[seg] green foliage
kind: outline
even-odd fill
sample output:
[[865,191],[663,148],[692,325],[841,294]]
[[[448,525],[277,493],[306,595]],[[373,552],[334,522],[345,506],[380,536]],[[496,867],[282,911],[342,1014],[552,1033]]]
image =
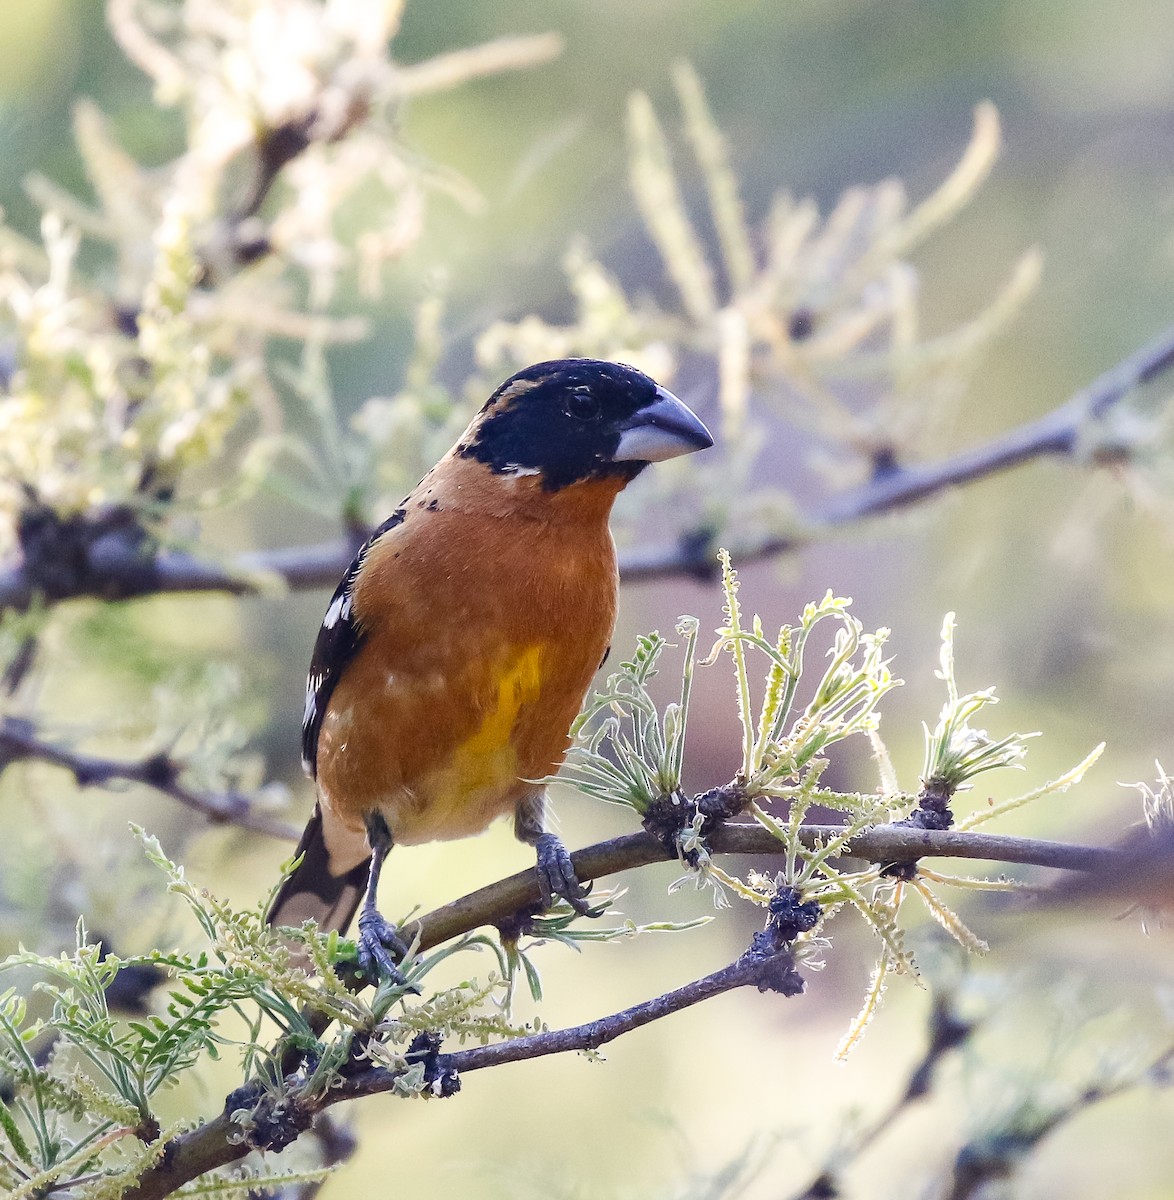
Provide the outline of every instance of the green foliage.
[[[702,666],[712,664],[720,653],[728,650],[734,662],[738,713],[742,731],[743,763],[730,787],[749,801],[761,798],[802,799],[804,812],[826,762],[820,755],[835,743],[876,728],[875,707],[887,691],[897,685],[880,653],[889,631],[868,634],[847,611],[850,601],[827,594],[821,602],[807,605],[798,627],[784,626],[773,641],[765,637],[758,617],[745,629],[737,596],[738,582],[725,550],[721,552],[728,622]],[[643,816],[659,798],[680,792],[686,727],[697,656],[698,620],[685,616],[677,626],[684,643],[680,699],[659,711],[648,687],[667,642],[657,633],[639,637],[635,654],[590,699],[572,731],[576,739],[564,774],[586,793],[611,802],[628,804]],[[838,623],[829,661],[807,706],[796,712],[796,698],[811,632],[827,618]],[[747,650],[758,650],[769,662],[761,706],[755,713]],[[829,803],[835,796],[821,793],[819,803]]]
[[[742,733],[742,767],[728,788],[747,802],[770,799],[791,800],[800,820],[813,802],[875,817],[878,802],[858,795],[844,795],[818,788],[819,778],[827,763],[824,752],[854,734],[870,734],[878,727],[877,704],[897,684],[881,654],[888,630],[868,634],[848,611],[849,601],[829,594],[820,602],[807,605],[797,626],[783,626],[775,638],[766,637],[757,616],[745,627],[738,598],[738,581],[727,554],[721,552],[727,618],[709,655],[699,665],[696,653],[699,621],[683,617],[677,629],[684,639],[680,699],[659,710],[648,686],[667,643],[658,633],[639,637],[635,654],[589,700],[573,731],[576,738],[564,775],[589,795],[631,806],[643,816],[659,798],[679,793],[690,698],[696,666],[712,665],[723,651],[729,653],[734,665],[737,707]],[[826,665],[808,702],[800,708],[797,701],[811,633],[826,619],[838,624]],[[753,651],[768,660],[761,705],[754,705],[750,660]]]
[[954,677],[953,632],[955,627],[954,614],[948,613],[942,628],[941,667],[937,675],[947,683],[948,698],[932,733],[925,726],[926,748],[922,779],[927,786],[941,785],[951,795],[969,785],[969,780],[983,772],[1004,767],[1021,766],[1027,751],[1025,740],[1038,734],[1010,734],[996,741],[970,725],[970,719],[986,706],[996,703],[993,688],[959,697]]
[[[749,630],[744,628],[738,597],[739,584],[727,551],[720,552],[728,622],[719,632],[719,640],[707,661],[713,661],[722,650],[729,650],[734,662],[739,716],[743,735],[743,761],[737,784],[748,798],[791,797],[809,792],[824,764],[819,756],[825,749],[855,733],[871,733],[877,726],[875,708],[883,696],[902,681],[893,678],[880,654],[889,632],[886,628],[869,635],[847,611],[851,602],[828,593],[821,602],[806,605],[798,627],[783,626],[774,642],[764,637],[760,620],[754,616]],[[793,711],[809,636],[819,623],[829,618],[840,624],[828,654],[830,659],[806,708],[796,716]],[[756,649],[770,661],[760,713],[754,718],[746,650]]]
[[[410,954],[401,981],[385,980],[369,995],[347,988],[335,967],[354,959],[355,946],[335,933],[321,935],[313,925],[277,933],[263,921],[269,898],[256,909],[238,910],[196,885],[163,853],[157,840],[139,830],[145,852],[192,914],[206,948],[195,952],[172,950],[122,957],[106,953],[79,922],[75,950],[54,957],[23,951],[0,962],[0,972],[31,978],[41,1017],[15,987],[0,994],[0,1181],[14,1198],[39,1196],[42,1188],[66,1189],[87,1200],[110,1198],[156,1160],[166,1140],[184,1127],[160,1122],[157,1093],[175,1086],[228,1049],[239,1055],[242,1073],[274,1090],[282,1088],[281,1056],[294,1047],[308,1062],[298,1092],[304,1098],[322,1097],[348,1071],[377,1064],[397,1071],[394,1092],[404,1097],[429,1093],[422,1063],[408,1064],[403,1052],[420,1032],[460,1044],[516,1037],[542,1029],[541,1022],[517,1025],[508,1016],[514,976],[522,970],[536,999],[542,992],[531,950],[545,940],[569,945],[696,927],[703,920],[570,928],[575,913],[556,910],[532,921],[530,943],[500,945],[484,936],[465,936],[426,955]],[[146,968],[165,972],[169,980],[163,1009],[132,1019],[110,1010],[106,994],[121,972]],[[431,989],[429,975],[454,953],[489,949],[499,969],[478,980]],[[251,1188],[320,1177],[317,1171],[271,1174],[248,1170],[220,1174],[202,1181],[197,1194],[243,1194]],[[238,1115],[246,1125],[251,1118],[246,1104]]]
[[687,616],[678,625],[678,634],[684,638],[684,658],[679,701],[669,704],[661,715],[647,687],[656,673],[658,660],[668,644],[658,632],[639,636],[632,660],[621,662],[618,671],[610,675],[603,690],[591,696],[572,728],[573,746],[562,775],[587,794],[608,802],[628,805],[643,815],[657,798],[681,791],[685,733],[694,668],[699,621]]
[[[841,1057],[852,1048],[875,1013],[892,971],[916,978],[917,967],[906,945],[902,908],[910,894],[917,894],[932,919],[968,951],[982,953],[987,947],[937,894],[942,886],[998,891],[1015,886],[1011,881],[954,876],[914,863],[893,870],[881,864],[857,870],[844,865],[853,838],[874,825],[907,824],[921,798],[947,785],[950,797],[978,773],[1022,766],[1028,735],[1012,734],[994,740],[970,722],[994,697],[993,688],[961,696],[954,677],[953,614],[944,620],[939,675],[948,696],[934,730],[925,725],[925,770],[918,789],[901,789],[879,729],[883,698],[899,684],[883,655],[888,629],[867,633],[849,611],[850,601],[828,593],[820,602],[806,605],[798,623],[767,636],[757,615],[746,620],[739,598],[739,580],[726,551],[721,552],[726,621],[708,657],[697,662],[697,619],[683,618],[678,628],[683,637],[681,699],[660,709],[648,687],[668,643],[656,633],[638,638],[636,651],[589,701],[577,724],[565,776],[587,795],[632,807],[648,824],[667,799],[680,814],[675,845],[703,880],[766,908],[784,886],[823,908],[825,921],[794,941],[796,961],[818,966],[826,944],[825,919],[846,905],[856,911],[881,941],[881,952],[862,1009],[839,1048]],[[736,878],[717,866],[705,851],[705,796],[689,802],[680,772],[688,726],[689,699],[697,666],[712,666],[726,652],[732,661],[742,745],[742,766],[722,792],[736,811],[746,811],[780,842],[781,870]],[[842,792],[821,783],[831,753],[851,737],[867,737],[879,775],[875,792]],[[969,827],[1075,784],[1102,753],[1103,744],[1061,778],[964,817],[958,826]],[[813,807],[842,812],[842,828],[811,846],[803,839],[804,826]],[[809,665],[812,635],[826,622],[835,626],[822,670]],[[754,664],[766,668],[756,703]]]
[[[0,1180],[15,1197],[32,1197],[49,1184],[91,1199],[117,1194],[116,1182],[132,1180],[157,1157],[164,1142],[183,1126],[160,1124],[155,1098],[228,1048],[239,1054],[243,1073],[278,1087],[280,1056],[291,1046],[311,1053],[316,1065],[302,1084],[305,1095],[320,1094],[354,1058],[357,1036],[365,1043],[363,1060],[404,1069],[403,1049],[421,1029],[462,1042],[514,1036],[530,1030],[510,1024],[500,1004],[507,985],[501,974],[438,989],[418,1000],[410,999],[410,988],[424,989],[431,970],[454,953],[490,944],[483,938],[469,937],[413,961],[404,983],[385,982],[368,997],[348,991],[334,967],[353,956],[353,945],[333,934],[323,937],[311,925],[280,936],[264,924],[264,908],[237,910],[190,882],[153,839],[139,831],[147,854],[194,916],[206,948],[193,953],[176,950],[119,958],[89,940],[81,923],[74,952],[51,957],[23,951],[0,963],[0,971],[33,977],[38,1001],[49,1009],[42,1018],[14,988],[0,996],[0,1072],[12,1098],[0,1101]],[[168,974],[168,994],[162,1010],[132,1020],[110,1011],[105,994],[120,971],[150,967]],[[241,1193],[265,1180],[250,1173],[218,1181],[217,1188]],[[409,1096],[427,1089],[420,1072],[405,1071],[396,1091]]]

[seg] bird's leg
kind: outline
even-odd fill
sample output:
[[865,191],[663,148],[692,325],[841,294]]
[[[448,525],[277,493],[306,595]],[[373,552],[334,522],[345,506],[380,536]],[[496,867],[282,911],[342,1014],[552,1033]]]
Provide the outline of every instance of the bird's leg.
[[602,910],[592,908],[587,899],[591,887],[582,885],[577,878],[567,849],[557,835],[544,831],[545,794],[538,791],[519,803],[515,812],[515,833],[518,838],[534,847],[537,855],[536,869],[543,910],[551,908],[557,897],[561,897],[580,915],[598,916]]
[[408,947],[399,934],[397,927],[386,920],[377,909],[377,888],[384,861],[394,842],[389,827],[380,813],[371,811],[365,818],[368,842],[372,853],[367,883],[358,918],[358,947],[359,963],[365,975],[370,979],[389,978],[403,981],[397,962],[402,962],[408,952]]

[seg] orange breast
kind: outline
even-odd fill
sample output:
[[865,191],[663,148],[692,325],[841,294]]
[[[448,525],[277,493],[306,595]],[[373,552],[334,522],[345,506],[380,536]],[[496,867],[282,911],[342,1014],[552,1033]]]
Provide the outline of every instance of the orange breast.
[[446,459],[409,500],[406,519],[374,545],[354,591],[354,610],[364,632],[363,645],[331,695],[319,737],[318,782],[323,801],[354,829],[372,809],[383,813],[397,843],[456,838],[478,831],[534,789],[524,782],[552,773],[566,756],[568,731],[612,635],[616,601],[616,557],[606,522],[618,485],[593,481],[545,494],[534,479],[490,475],[483,467]]

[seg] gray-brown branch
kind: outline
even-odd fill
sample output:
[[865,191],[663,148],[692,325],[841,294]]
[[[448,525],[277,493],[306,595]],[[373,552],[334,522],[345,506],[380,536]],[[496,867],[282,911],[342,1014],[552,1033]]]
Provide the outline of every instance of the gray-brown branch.
[[183,764],[162,752],[139,759],[115,759],[90,755],[46,741],[30,721],[13,717],[0,718],[0,773],[16,762],[41,761],[70,771],[79,787],[106,787],[115,783],[132,783],[149,787],[175,800],[217,824],[229,823],[277,838],[296,840],[299,830],[287,822],[258,810],[247,795],[230,789],[222,792],[203,792],[182,782]]
[[[435,1067],[461,1075],[474,1070],[566,1052],[593,1050],[629,1032],[738,987],[761,984],[770,979],[774,961],[746,955],[733,964],[672,991],[613,1014],[566,1029],[550,1030],[506,1042],[438,1055]],[[200,1175],[242,1159],[252,1148],[241,1139],[242,1127],[233,1122],[229,1113],[222,1113],[211,1121],[171,1140],[160,1161],[144,1173],[137,1186],[124,1193],[123,1200],[161,1200]],[[391,1092],[405,1071],[373,1066],[340,1079],[326,1092],[307,1096],[299,1093],[296,1086],[281,1100],[281,1120],[289,1123],[284,1133],[291,1140],[310,1125],[317,1114],[338,1102]]]
[[[1017,427],[980,446],[935,463],[909,466],[888,464],[864,484],[832,496],[801,518],[794,534],[729,546],[736,559],[743,562],[788,552],[824,532],[920,502],[949,489],[981,479],[1042,456],[1072,456],[1088,423],[1102,418],[1128,393],[1174,366],[1174,331],[1172,327],[1044,417]],[[241,595],[257,592],[266,576],[293,590],[333,587],[346,570],[355,549],[349,538],[309,546],[279,548],[242,555],[226,566],[182,552],[163,549],[144,561],[141,543],[128,534],[122,546],[117,535],[90,539],[102,552],[91,556],[89,541],[79,549],[83,560],[71,579],[60,578],[50,590],[38,586],[38,573],[21,560],[0,566],[0,610],[27,608],[38,594],[50,602],[75,596],[123,599],[159,593],[218,592]],[[620,554],[621,575],[627,582],[673,576],[711,577],[714,571],[712,538],[704,532],[688,531],[669,543],[633,547]]]
[[[1172,327],[1106,372],[1059,407],[1041,417],[1014,428],[985,443],[935,463],[907,466],[889,464],[860,486],[835,494],[797,521],[797,532],[729,548],[735,560],[742,563],[790,552],[824,532],[918,503],[949,489],[971,483],[1044,456],[1073,456],[1088,425],[1103,418],[1124,396],[1174,367],[1174,331]],[[715,574],[711,541],[694,535],[669,543],[632,549],[625,557],[622,571],[626,580],[649,579],[684,574],[705,578]]]
[[[844,853],[875,863],[910,862],[921,858],[952,857],[1089,872],[1113,872],[1137,857],[1129,851],[991,834],[916,829],[895,825],[874,826],[853,838]],[[540,899],[534,870],[526,870],[471,893],[420,918],[408,927],[409,935],[419,933],[422,949],[428,949],[482,926],[498,924]],[[578,879],[585,882],[670,859],[662,842],[641,831],[587,847],[571,855]],[[783,855],[786,850],[780,841],[758,824],[726,824],[707,835],[707,845],[714,854]],[[842,828],[832,825],[806,825],[798,831],[803,844],[811,847],[842,835]]]

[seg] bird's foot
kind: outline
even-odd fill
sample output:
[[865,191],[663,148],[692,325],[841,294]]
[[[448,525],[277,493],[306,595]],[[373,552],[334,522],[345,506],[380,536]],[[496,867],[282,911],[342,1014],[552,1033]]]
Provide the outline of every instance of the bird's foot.
[[358,960],[365,977],[375,982],[385,979],[401,985],[406,984],[406,979],[399,965],[408,955],[409,947],[400,935],[398,927],[386,920],[374,907],[362,909],[358,919]]
[[584,886],[578,881],[568,850],[555,834],[545,833],[539,836],[535,842],[537,858],[536,870],[543,909],[551,909],[557,897],[565,900],[576,913],[582,916],[598,917],[604,910],[592,907],[588,901],[591,886]]

